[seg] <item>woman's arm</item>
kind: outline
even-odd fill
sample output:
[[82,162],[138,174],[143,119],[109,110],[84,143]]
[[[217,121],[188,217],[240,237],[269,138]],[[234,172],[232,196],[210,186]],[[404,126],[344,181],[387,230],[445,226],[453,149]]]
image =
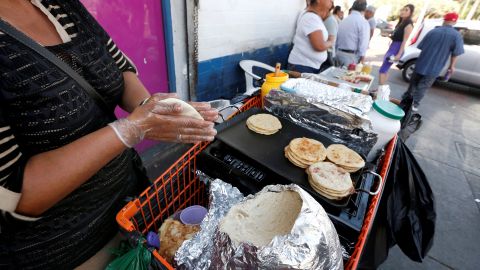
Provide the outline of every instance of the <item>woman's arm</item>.
[[16,212],[28,216],[38,216],[58,202],[85,182],[116,156],[120,154],[126,147],[118,138],[110,127],[105,127],[79,139],[63,147],[36,155],[30,158],[25,167],[20,201],[17,206]]
[[126,71],[128,72],[123,72],[123,76],[125,85],[124,93],[122,98],[122,102],[120,105],[121,108],[128,112],[132,112],[141,102],[150,96],[150,94],[138,77],[135,73]]
[[327,41],[324,41],[323,34],[321,30],[317,31],[316,31],[309,34],[309,39],[312,46],[316,51],[322,52],[327,50],[333,46],[333,40],[336,36],[329,36]]
[[[16,212],[28,216],[38,216],[72,192],[89,179],[111,160],[125,150],[125,146],[111,127],[105,127],[60,148],[39,154],[32,157],[27,161],[23,176],[23,183],[21,191],[21,197],[17,205]],[[127,133],[122,133],[123,136],[139,136],[138,132],[142,133],[137,142],[144,137],[148,139],[175,142],[186,142],[212,141],[216,133],[212,122],[179,116],[181,110],[180,106],[160,104],[155,98],[144,105],[136,108],[126,121],[130,124]]]
[[405,27],[404,35],[402,43],[399,51],[395,57],[396,62],[397,61],[400,60],[400,59],[403,54],[406,44],[411,33],[413,29],[413,27],[410,23],[409,25]]

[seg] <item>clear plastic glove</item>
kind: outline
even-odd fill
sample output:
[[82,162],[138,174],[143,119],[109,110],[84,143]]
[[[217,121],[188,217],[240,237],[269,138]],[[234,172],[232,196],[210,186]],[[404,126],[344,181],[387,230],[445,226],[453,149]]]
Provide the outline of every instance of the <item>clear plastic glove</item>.
[[[208,121],[213,122],[217,120],[219,116],[219,111],[211,107],[210,103],[206,102],[187,102],[196,109],[204,119],[206,121]],[[161,101],[161,100],[169,98],[177,98],[179,97],[175,94],[156,93],[149,98],[149,100]]]
[[[144,139],[172,142],[193,143],[204,141],[213,141],[216,134],[213,121],[200,120],[187,117],[181,116],[182,109],[179,104],[164,104],[157,101],[164,99],[155,94],[150,100],[143,105],[136,108],[127,118],[118,120],[108,125],[114,129],[117,135],[127,147],[132,147]],[[213,112],[205,107],[207,114],[213,116]]]
[[206,102],[189,102],[189,104],[195,108],[200,114],[204,119],[205,121],[209,121],[213,122],[217,120],[219,116],[219,111],[211,107],[210,103]]

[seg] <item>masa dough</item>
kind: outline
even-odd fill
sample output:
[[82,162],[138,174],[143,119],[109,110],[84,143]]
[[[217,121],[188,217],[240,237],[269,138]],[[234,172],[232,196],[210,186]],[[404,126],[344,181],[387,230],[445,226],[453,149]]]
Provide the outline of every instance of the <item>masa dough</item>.
[[168,98],[163,100],[159,101],[159,103],[172,104],[179,104],[182,108],[182,112],[180,115],[193,118],[200,120],[204,120],[204,119],[200,114],[199,112],[195,110],[195,108],[186,102],[182,100],[174,98]]

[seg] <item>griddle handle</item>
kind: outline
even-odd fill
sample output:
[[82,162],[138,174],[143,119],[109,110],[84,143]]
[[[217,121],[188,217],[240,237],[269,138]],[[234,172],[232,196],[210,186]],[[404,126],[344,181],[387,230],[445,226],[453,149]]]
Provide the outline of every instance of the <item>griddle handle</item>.
[[239,107],[234,104],[230,105],[229,105],[219,110],[218,109],[218,113],[219,117],[223,120],[224,123],[226,120],[221,113],[223,111],[229,108],[235,108],[239,114],[241,112]]
[[373,192],[368,190],[361,189],[357,189],[356,192],[364,192],[369,194],[370,195],[374,196],[380,193],[381,187],[381,183],[382,185],[383,180],[382,176],[375,172],[371,171],[367,171],[367,173],[373,174],[377,178],[379,182],[377,186],[377,190]]

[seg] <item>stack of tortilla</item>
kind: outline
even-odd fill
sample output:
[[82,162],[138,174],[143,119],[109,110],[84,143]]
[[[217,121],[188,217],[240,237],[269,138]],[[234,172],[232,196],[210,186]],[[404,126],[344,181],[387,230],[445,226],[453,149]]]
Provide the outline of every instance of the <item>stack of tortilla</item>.
[[235,244],[246,243],[252,244],[257,247],[263,247],[269,244],[275,236],[286,235],[290,233],[302,209],[303,201],[298,192],[288,190],[281,192],[265,192],[257,194],[254,198],[249,197],[244,201],[232,207],[224,218],[220,222],[219,227],[220,231],[228,234],[230,238]]
[[336,165],[330,162],[319,162],[310,166],[306,171],[308,175],[308,179],[311,187],[321,195],[329,199],[334,200],[340,200],[347,196],[351,194],[354,190],[353,184],[349,173],[344,170]]
[[343,145],[337,144],[331,144],[327,149],[327,159],[332,162],[344,169],[346,171],[351,173],[355,172],[359,170],[365,166],[365,162],[361,156],[357,153],[349,148]]
[[285,155],[288,160],[295,165],[299,167],[304,169],[317,162],[325,160],[326,156],[326,149],[322,143],[316,140],[311,139],[307,138],[296,138],[291,141],[287,147],[285,147]]
[[278,132],[282,127],[282,125],[278,118],[272,115],[268,114],[258,114],[251,116],[247,119],[246,124],[249,129],[259,134],[266,135],[272,135]]

